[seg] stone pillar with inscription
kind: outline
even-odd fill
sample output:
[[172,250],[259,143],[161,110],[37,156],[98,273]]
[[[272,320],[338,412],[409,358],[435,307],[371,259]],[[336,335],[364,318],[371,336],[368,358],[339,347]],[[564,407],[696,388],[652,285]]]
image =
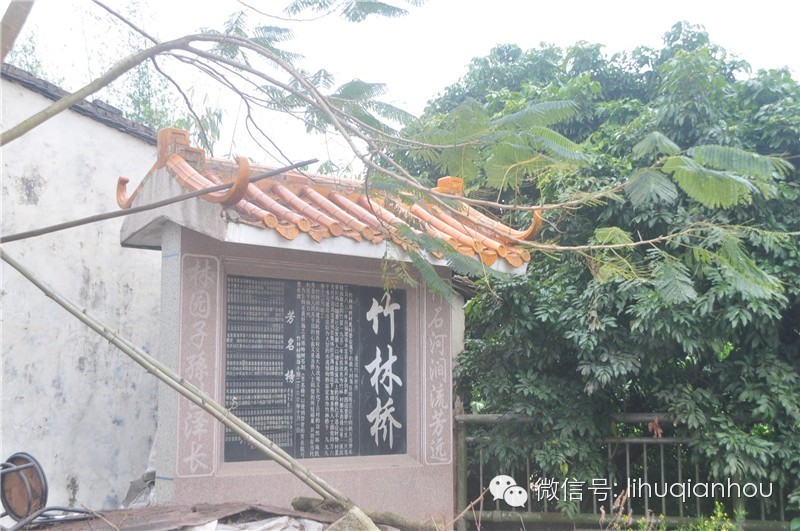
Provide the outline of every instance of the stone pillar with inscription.
[[[213,396],[218,342],[218,330],[219,262],[217,257],[185,254],[181,258],[181,312],[184,317],[184,327],[181,334],[181,352],[179,370],[181,376],[201,390]],[[219,424],[197,406],[181,396],[178,407],[179,440],[176,459],[176,477],[211,476],[215,471],[215,449]]]
[[451,371],[452,359],[450,335],[450,303],[441,296],[428,291],[425,300],[425,354],[424,373],[425,383],[424,458],[427,465],[443,465],[452,463],[452,392]]

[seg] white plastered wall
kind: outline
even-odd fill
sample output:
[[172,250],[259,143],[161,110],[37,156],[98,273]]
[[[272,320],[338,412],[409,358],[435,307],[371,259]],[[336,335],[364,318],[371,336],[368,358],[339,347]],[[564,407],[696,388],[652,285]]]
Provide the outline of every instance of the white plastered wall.
[[[116,507],[122,502],[131,481],[141,476],[147,466],[156,426],[156,380],[118,350],[61,309],[9,266],[2,264],[2,356],[0,360],[0,461],[21,450],[32,454],[41,464],[50,487],[49,504],[85,506],[95,509]],[[68,110],[2,148],[2,233],[6,235],[118,209],[115,197],[116,182],[120,174],[131,178],[131,190],[155,163],[155,146]],[[4,245],[3,249],[56,289],[152,354],[157,349],[159,333],[160,253],[120,247],[120,218]],[[2,130],[6,129],[53,102],[13,82],[2,79]]]

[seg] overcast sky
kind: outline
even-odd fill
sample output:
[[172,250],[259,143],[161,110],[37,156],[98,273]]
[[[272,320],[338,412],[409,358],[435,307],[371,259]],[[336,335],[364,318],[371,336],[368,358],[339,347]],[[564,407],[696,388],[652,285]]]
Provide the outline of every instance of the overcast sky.
[[[386,99],[418,115],[429,100],[463,75],[471,58],[486,55],[495,44],[515,43],[526,50],[544,42],[566,47],[580,40],[603,44],[608,54],[642,45],[660,47],[663,34],[678,20],[704,25],[712,40],[751,64],[754,69],[789,67],[797,79],[800,69],[800,55],[796,27],[800,14],[800,1],[723,2],[704,0],[675,0],[657,3],[636,1],[593,1],[547,2],[531,0],[428,0],[422,7],[409,7],[410,15],[399,19],[371,18],[360,24],[347,23],[331,17],[293,25],[297,38],[284,47],[305,54],[301,65],[310,72],[323,67],[334,73],[339,83],[355,78],[388,84]],[[101,12],[85,0],[37,0],[28,23],[36,30],[39,51],[51,64],[56,63],[67,83],[87,83],[90,75],[98,75],[88,49],[113,50],[115,35],[108,32],[108,23],[90,16]],[[202,27],[220,28],[230,14],[244,7],[237,1],[138,0],[143,7],[139,23],[163,40],[195,32]],[[248,1],[265,12],[278,13],[288,0]],[[130,0],[106,0],[109,5],[122,9]],[[4,12],[10,0],[0,0]],[[275,19],[276,26],[286,24]]]

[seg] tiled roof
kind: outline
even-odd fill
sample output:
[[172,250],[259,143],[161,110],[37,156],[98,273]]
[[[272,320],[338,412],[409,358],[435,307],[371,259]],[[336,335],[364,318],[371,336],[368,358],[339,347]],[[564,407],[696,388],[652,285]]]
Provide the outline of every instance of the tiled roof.
[[[231,189],[202,196],[207,201],[220,204],[227,214],[228,222],[242,223],[277,232],[286,240],[293,240],[304,232],[317,244],[329,239],[346,238],[364,245],[380,244],[389,239],[405,248],[398,226],[404,226],[416,233],[426,233],[445,242],[464,255],[478,258],[489,267],[500,259],[515,269],[521,267],[530,260],[530,254],[518,241],[536,238],[541,227],[541,218],[535,212],[533,224],[524,230],[516,230],[463,203],[456,202],[455,212],[417,199],[395,196],[372,190],[366,196],[363,182],[338,179],[321,175],[313,175],[292,171],[253,183],[245,183],[249,177],[270,170],[263,166],[250,166],[246,158],[240,157],[236,162],[206,157],[202,149],[189,146],[189,133],[176,129],[165,129],[158,133],[158,158],[154,170],[164,168],[187,190],[199,190],[226,182],[237,181]],[[443,177],[434,190],[454,196],[461,196],[464,182],[455,177]],[[122,208],[130,208],[138,190],[129,197],[124,189],[128,179],[120,178],[118,201]]]
[[[153,129],[125,118],[120,110],[98,99],[91,102],[81,101],[69,108],[78,113],[125,133],[138,138],[150,144],[156,144],[156,135]],[[19,84],[52,100],[57,101],[70,93],[49,82],[34,76],[26,71],[4,62],[0,67],[0,74],[3,78]]]

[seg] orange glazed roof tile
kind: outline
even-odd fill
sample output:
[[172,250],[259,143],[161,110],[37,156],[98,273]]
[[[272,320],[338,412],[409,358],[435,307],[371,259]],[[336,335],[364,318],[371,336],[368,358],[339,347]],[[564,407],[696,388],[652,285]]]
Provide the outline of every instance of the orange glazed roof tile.
[[[541,217],[535,212],[533,224],[525,230],[516,230],[497,221],[463,202],[455,212],[416,200],[372,192],[367,196],[362,182],[337,179],[320,175],[308,175],[295,171],[289,171],[278,176],[248,184],[249,176],[270,170],[264,167],[250,166],[246,158],[240,157],[236,162],[206,157],[204,150],[189,146],[189,133],[175,129],[164,129],[158,133],[158,159],[153,171],[163,168],[184,188],[193,191],[232,181],[236,183],[230,189],[201,196],[205,201],[221,204],[220,208],[234,209],[239,216],[227,215],[227,221],[249,225],[277,233],[286,240],[293,240],[305,232],[316,243],[344,238],[366,245],[380,244],[388,240],[406,248],[398,232],[401,225],[417,234],[424,233],[443,241],[464,255],[478,258],[490,268],[503,260],[513,269],[522,268],[530,259],[530,253],[517,242],[536,238],[541,228]],[[455,177],[443,177],[433,190],[459,197],[463,191],[463,180]],[[127,179],[120,177],[117,194],[120,208],[130,208],[142,185],[129,197],[126,192]]]

